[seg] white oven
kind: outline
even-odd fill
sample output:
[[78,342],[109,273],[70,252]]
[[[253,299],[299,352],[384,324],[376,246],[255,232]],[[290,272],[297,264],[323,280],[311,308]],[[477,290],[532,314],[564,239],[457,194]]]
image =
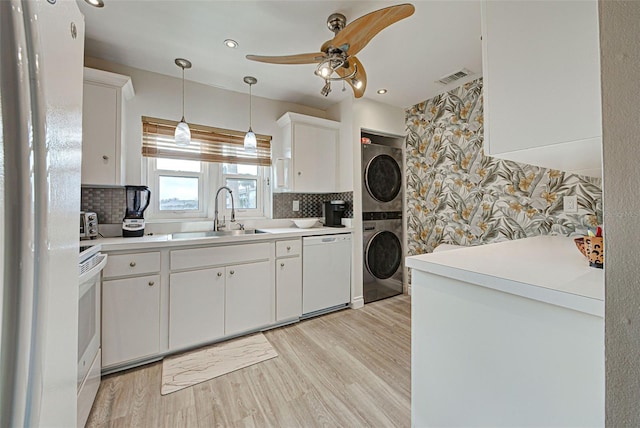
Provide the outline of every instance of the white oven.
[[100,371],[101,367],[100,348],[101,316],[101,272],[107,261],[107,254],[100,254],[100,245],[89,247],[80,247],[80,265],[78,315],[78,371],[77,375],[78,397],[78,426],[84,426],[88,417],[100,383]]

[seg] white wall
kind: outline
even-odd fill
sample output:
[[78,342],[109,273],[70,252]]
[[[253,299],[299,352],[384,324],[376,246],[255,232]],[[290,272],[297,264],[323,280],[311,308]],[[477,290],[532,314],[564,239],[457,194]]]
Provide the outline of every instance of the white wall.
[[404,109],[377,102],[367,99],[361,99],[354,102],[354,127],[358,129],[358,142],[360,129],[365,130],[373,131],[379,134],[385,134],[391,136],[405,136],[405,114]]
[[327,110],[327,118],[333,120],[341,122],[340,133],[340,144],[338,152],[338,170],[339,174],[338,179],[338,188],[342,191],[352,191],[354,187],[354,178],[352,173],[353,159],[353,147],[359,140],[353,140],[353,98],[348,98],[340,103],[336,104]]
[[640,1],[599,1],[603,114],[603,179],[605,242],[605,284],[606,420],[606,427],[623,427],[640,426],[640,327],[640,289],[638,282],[640,275],[640,265],[637,258],[640,253],[640,200],[637,193],[640,180],[640,152],[638,148],[638,137],[640,129],[638,118],[640,86],[640,45],[638,41],[638,24],[640,20]]
[[[181,117],[182,101],[181,71],[176,66],[176,78],[108,62],[93,58],[85,58],[85,66],[131,76],[136,96],[125,104],[124,138],[126,163],[125,183],[134,185],[141,183],[142,176],[141,137],[142,130],[141,115],[179,121]],[[188,81],[185,84],[185,118],[190,123],[243,131],[249,128],[249,104],[248,85],[246,93],[240,93]],[[319,117],[326,118],[326,113],[321,110],[305,106],[258,97],[254,95],[253,100],[252,128],[256,133],[270,135],[275,139],[279,137],[279,129],[276,122],[281,115],[288,111]],[[253,93],[260,84],[260,76],[256,76],[259,82],[253,88]],[[188,79],[189,70],[184,75]]]

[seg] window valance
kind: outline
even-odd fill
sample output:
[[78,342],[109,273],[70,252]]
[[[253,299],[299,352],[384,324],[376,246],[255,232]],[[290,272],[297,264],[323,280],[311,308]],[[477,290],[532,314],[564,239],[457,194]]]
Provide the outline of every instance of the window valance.
[[271,136],[256,134],[257,142],[257,151],[253,153],[244,152],[244,138],[245,132],[224,129],[189,123],[189,127],[191,131],[191,143],[185,147],[177,146],[174,141],[175,127],[179,122],[142,116],[143,133],[142,146],[142,155],[146,157],[155,157],[204,161],[209,162],[271,166]]

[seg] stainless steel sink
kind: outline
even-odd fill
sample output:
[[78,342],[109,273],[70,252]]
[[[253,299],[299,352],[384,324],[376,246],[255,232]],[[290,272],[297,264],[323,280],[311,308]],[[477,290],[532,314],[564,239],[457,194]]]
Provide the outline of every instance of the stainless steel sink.
[[175,233],[171,234],[171,239],[185,239],[204,238],[215,237],[238,236],[268,233],[263,231],[255,229],[245,229],[243,230],[234,230],[212,231],[190,232],[183,232]]

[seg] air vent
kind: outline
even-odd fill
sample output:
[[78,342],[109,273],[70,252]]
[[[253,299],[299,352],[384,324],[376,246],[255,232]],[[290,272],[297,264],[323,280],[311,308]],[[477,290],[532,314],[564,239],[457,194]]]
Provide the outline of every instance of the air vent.
[[437,82],[445,85],[453,82],[470,75],[472,74],[472,72],[465,68],[463,68],[459,70],[447,75],[440,78]]

